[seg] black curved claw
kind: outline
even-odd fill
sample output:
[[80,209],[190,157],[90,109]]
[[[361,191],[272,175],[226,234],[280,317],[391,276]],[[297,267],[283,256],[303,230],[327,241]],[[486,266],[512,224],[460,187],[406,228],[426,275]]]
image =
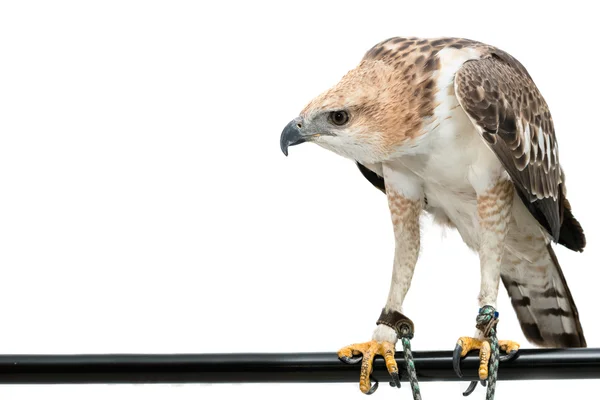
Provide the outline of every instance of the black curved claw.
[[514,350],[509,352],[505,355],[503,355],[499,356],[499,361],[502,362],[507,361],[512,359],[516,356],[517,352],[517,350]]
[[463,375],[460,367],[460,363],[462,350],[463,350],[461,345],[457,344],[454,350],[453,355],[453,366],[454,370],[458,377],[463,377]]
[[478,381],[471,381],[468,387],[464,393],[463,391],[463,396],[468,396],[473,393],[477,385]]
[[340,361],[341,361],[347,364],[357,364],[361,362],[363,358],[361,354],[360,356],[355,356],[349,357],[345,356],[341,357],[338,357]]
[[399,388],[401,387],[400,376],[398,372],[394,372],[390,374],[392,378],[392,381],[389,382],[390,386]]
[[471,394],[472,394],[476,387],[478,382],[484,387],[486,387],[486,381],[484,380],[480,380],[482,381],[471,381],[469,386],[468,387],[464,393],[463,391],[463,396],[468,396]]
[[367,392],[364,394],[370,395],[374,393],[377,390],[379,383],[373,376],[369,376],[371,377],[369,378],[373,383],[371,387],[368,392]]

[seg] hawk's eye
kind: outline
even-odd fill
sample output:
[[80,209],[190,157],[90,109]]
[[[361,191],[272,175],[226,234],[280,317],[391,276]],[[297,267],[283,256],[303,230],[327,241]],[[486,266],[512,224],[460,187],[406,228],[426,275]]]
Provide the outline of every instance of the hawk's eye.
[[349,118],[348,113],[345,111],[341,110],[339,111],[332,111],[329,116],[330,121],[334,124],[340,126],[344,125],[348,122]]

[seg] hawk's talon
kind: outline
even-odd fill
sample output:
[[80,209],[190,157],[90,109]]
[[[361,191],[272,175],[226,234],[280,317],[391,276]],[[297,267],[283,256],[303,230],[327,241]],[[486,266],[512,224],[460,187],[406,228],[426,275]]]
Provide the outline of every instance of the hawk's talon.
[[515,358],[516,354],[517,354],[517,350],[513,350],[504,355],[499,356],[499,361],[502,362],[508,361],[514,358]]
[[463,392],[463,396],[468,396],[473,393],[477,385],[478,381],[471,381],[467,389]]
[[341,361],[347,364],[354,365],[352,364],[357,364],[361,362],[363,358],[362,355],[356,356],[350,356],[352,357],[344,356],[338,357],[340,361]]
[[454,370],[458,377],[462,378],[463,376],[460,365],[463,349],[460,343],[461,343],[460,338],[459,341],[456,346],[453,353],[453,366]]
[[401,386],[400,376],[398,372],[393,372],[389,374],[392,376],[392,381],[390,381],[390,386],[400,388]]
[[370,376],[369,379],[373,382],[370,388],[367,392],[365,392],[366,395],[370,395],[374,393],[377,389],[379,385],[379,382],[372,376]]
[[476,387],[477,387],[477,383],[481,383],[481,386],[486,387],[487,385],[486,381],[471,381],[471,383],[469,383],[469,387],[463,392],[463,396],[467,397],[469,395],[474,392]]
[[484,387],[486,387],[486,381],[484,380],[480,380],[482,381],[471,381],[467,389],[463,392],[463,396],[468,396],[473,393],[477,385],[477,383],[479,383]]

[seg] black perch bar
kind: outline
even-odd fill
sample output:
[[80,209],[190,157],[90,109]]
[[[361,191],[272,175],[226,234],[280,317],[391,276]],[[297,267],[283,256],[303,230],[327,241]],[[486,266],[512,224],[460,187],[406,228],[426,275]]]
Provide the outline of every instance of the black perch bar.
[[[0,384],[76,384],[109,383],[266,383],[272,382],[325,383],[358,382],[360,365],[348,365],[341,362],[334,353],[309,353],[249,354],[222,354],[128,355],[124,354],[110,355],[0,355]],[[500,364],[498,380],[565,379],[600,379],[600,349],[522,349],[514,359]],[[469,381],[477,379],[478,357],[474,352],[462,361],[463,378],[458,378],[452,369],[452,351],[413,352],[419,381]],[[378,357],[374,363],[373,377],[382,382],[390,382],[382,357]],[[400,351],[396,356],[400,371],[405,371],[404,360]]]

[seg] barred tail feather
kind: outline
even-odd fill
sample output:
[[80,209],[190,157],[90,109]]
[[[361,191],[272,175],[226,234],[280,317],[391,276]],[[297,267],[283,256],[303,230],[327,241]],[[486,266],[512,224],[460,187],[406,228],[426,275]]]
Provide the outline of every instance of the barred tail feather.
[[530,342],[543,347],[586,347],[587,345],[579,319],[579,314],[556,256],[550,244],[543,246],[535,246],[538,250],[538,254],[534,257],[524,258],[507,251],[503,260],[502,281],[507,290],[525,336]]

